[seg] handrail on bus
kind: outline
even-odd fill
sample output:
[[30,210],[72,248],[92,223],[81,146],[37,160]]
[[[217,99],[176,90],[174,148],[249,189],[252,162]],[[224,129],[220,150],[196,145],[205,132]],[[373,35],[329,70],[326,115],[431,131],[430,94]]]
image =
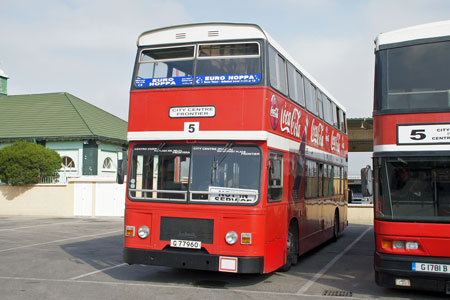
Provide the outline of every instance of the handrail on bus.
[[[260,192],[257,191],[253,192],[254,191],[249,192],[244,191],[240,192],[236,191],[219,193],[220,192],[198,191],[189,191],[190,197],[190,202],[216,202],[218,201],[212,200],[208,197],[207,199],[192,199],[192,195],[205,194],[210,195],[214,195],[223,194],[233,196],[239,196],[243,195],[247,196],[255,196],[255,200],[247,201],[240,201],[238,197],[236,203],[243,203],[241,202],[250,203],[256,203]],[[182,201],[187,201],[186,196],[188,193],[188,191],[166,190],[141,189],[140,189],[129,189],[130,192],[154,193],[167,193],[180,194],[184,194],[184,198],[182,199],[169,198],[147,197],[135,197],[137,198],[153,200],[159,200]]]

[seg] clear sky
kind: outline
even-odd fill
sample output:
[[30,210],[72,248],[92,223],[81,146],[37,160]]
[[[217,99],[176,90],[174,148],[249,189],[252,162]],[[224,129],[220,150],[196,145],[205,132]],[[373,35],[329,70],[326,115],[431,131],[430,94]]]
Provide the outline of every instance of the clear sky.
[[276,40],[312,75],[346,107],[348,117],[367,117],[372,115],[374,47],[373,41],[378,33],[424,23],[450,19],[450,0],[234,0],[218,1],[208,0],[40,0],[2,0],[0,6],[0,68],[9,76],[8,91],[9,95],[22,94],[60,92],[68,92],[125,120],[128,118],[128,101],[132,70],[136,52],[136,41],[139,34],[150,29],[179,24],[217,21],[255,23],[261,26]]

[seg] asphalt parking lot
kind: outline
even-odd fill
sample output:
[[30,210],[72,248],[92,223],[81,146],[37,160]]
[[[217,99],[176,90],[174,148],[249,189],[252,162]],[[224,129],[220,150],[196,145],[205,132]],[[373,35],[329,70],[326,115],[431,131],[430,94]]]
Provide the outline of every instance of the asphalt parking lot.
[[125,299],[238,299],[365,299],[443,299],[446,295],[379,288],[374,282],[372,262],[373,252],[373,230],[372,226],[351,224],[337,242],[324,245],[301,257],[300,262],[287,273],[276,272],[263,275],[248,275],[186,270],[161,267],[133,265],[129,266],[122,263],[122,242],[123,218],[64,218],[0,216],[0,300],[41,299],[94,299],[98,300]]

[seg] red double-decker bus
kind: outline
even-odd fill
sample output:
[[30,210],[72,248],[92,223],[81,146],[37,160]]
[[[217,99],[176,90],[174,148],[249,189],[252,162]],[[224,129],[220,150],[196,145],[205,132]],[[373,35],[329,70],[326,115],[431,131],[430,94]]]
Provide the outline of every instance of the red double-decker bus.
[[381,286],[419,289],[450,292],[450,34],[450,22],[446,21],[411,27],[381,34],[376,39],[375,95],[374,100],[374,196],[376,249],[375,260],[376,282]]
[[126,195],[124,261],[129,264],[143,264],[240,273],[266,273],[279,269],[288,270],[301,254],[329,239],[336,238],[347,224],[346,182],[347,166],[347,141],[345,112],[342,106],[292,59],[283,49],[258,26],[250,24],[209,23],[170,27],[148,31],[139,36],[136,61],[131,88],[129,114],[129,164]]

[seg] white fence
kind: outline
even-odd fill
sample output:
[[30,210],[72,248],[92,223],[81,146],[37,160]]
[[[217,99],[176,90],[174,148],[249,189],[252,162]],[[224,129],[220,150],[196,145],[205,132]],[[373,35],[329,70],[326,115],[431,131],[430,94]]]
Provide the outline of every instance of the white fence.
[[0,215],[31,215],[54,216],[124,216],[125,189],[126,185],[120,185],[108,178],[93,177],[85,176],[87,177],[73,179],[69,178],[67,184],[40,184],[21,187],[17,186],[0,185]]

